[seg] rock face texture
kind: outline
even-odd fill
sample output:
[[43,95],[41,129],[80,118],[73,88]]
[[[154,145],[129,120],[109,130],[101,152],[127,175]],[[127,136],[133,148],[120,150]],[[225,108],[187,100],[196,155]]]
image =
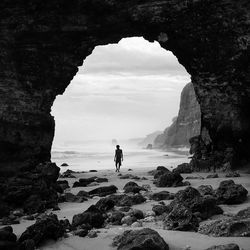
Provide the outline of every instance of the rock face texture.
[[172,147],[189,146],[189,140],[190,138],[200,134],[201,122],[201,117],[200,106],[197,100],[195,93],[194,88],[192,83],[188,83],[182,90],[180,103],[179,112],[177,118],[174,118],[171,126],[165,129],[164,133],[160,135],[156,138],[154,143],[156,147],[165,148]]
[[58,94],[62,94],[78,70],[78,66],[82,65],[85,58],[90,55],[95,46],[116,43],[124,37],[141,36],[150,41],[158,41],[162,47],[173,52],[191,76],[197,98],[201,108],[201,136],[211,156],[214,152],[223,152],[229,148],[233,148],[233,161],[235,165],[249,161],[250,135],[250,68],[249,59],[250,49],[249,18],[250,4],[248,0],[223,0],[219,1],[209,0],[178,1],[126,0],[122,1],[114,0],[90,0],[68,1],[54,0],[39,1],[1,0],[0,5],[0,45],[1,49],[0,58],[0,146],[1,172],[17,171],[23,163],[34,165],[39,162],[50,160],[50,153],[54,132],[54,120],[50,113],[52,104]]

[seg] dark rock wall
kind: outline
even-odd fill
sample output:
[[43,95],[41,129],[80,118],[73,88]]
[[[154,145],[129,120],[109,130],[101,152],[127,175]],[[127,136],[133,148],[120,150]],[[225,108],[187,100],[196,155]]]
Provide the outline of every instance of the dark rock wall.
[[192,77],[196,94],[201,107],[201,123],[202,137],[211,152],[216,151],[223,151],[229,147],[233,148],[236,159],[245,159],[249,161],[250,126],[250,87],[249,50],[250,38],[249,34],[250,20],[249,14],[250,8],[250,0],[190,0],[186,1],[174,0],[70,0],[0,0],[0,157],[2,166],[9,166],[12,170],[21,164],[9,164],[32,160],[33,163],[50,159],[50,152],[54,131],[54,120],[50,113],[51,107],[56,96],[62,94],[78,70],[78,66],[82,65],[84,59],[91,53],[95,46],[118,42],[123,37],[141,36],[150,41],[158,40],[162,47],[173,52]]
[[200,135],[201,119],[200,106],[197,101],[196,97],[192,83],[188,83],[183,89],[181,95],[179,110],[177,117],[173,119],[173,122],[170,127],[166,128],[163,134],[162,134],[156,138],[155,143],[156,147],[164,148],[173,147],[189,146],[189,139],[195,136]]

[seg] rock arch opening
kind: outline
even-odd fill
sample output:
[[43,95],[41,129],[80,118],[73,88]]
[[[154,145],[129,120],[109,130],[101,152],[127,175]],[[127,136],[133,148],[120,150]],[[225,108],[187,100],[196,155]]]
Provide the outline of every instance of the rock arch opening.
[[[143,138],[148,134],[164,129],[172,124],[172,118],[178,114],[181,92],[184,86],[190,82],[190,76],[172,53],[162,48],[158,42],[151,43],[140,37],[122,38],[118,43],[95,47],[91,55],[87,57],[63,95],[57,96],[52,108],[52,114],[55,118],[55,136],[52,148],[52,157],[59,165],[64,161],[71,162],[73,157],[80,157],[79,151],[86,151],[90,153],[98,150],[101,145],[103,150],[107,149],[113,154],[112,138],[117,139],[119,143],[126,144],[128,151],[132,144],[146,147],[146,141],[153,143],[155,139],[146,140],[143,145]],[[200,134],[193,118],[188,117],[189,128],[185,128],[183,116],[177,125],[182,127],[174,137],[195,135]],[[183,99],[182,109],[186,108],[188,114],[192,108],[186,106],[195,99],[194,93],[189,86]],[[188,146],[188,138],[178,138],[176,143],[172,138],[171,146]],[[90,159],[85,159],[89,168],[91,163]],[[97,165],[98,155],[94,161]],[[191,129],[194,124],[197,128]]]

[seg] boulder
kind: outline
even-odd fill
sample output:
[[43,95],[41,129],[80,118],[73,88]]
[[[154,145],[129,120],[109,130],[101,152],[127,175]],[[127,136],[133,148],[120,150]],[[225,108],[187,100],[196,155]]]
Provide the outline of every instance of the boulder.
[[99,172],[96,170],[89,170],[89,172]]
[[157,216],[161,215],[170,211],[170,208],[168,206],[164,205],[156,204],[158,205],[154,205],[152,208],[152,210],[155,214]]
[[125,193],[138,193],[143,190],[145,190],[145,189],[137,185],[139,184],[136,183],[131,181],[131,182],[126,183],[123,189]]
[[129,195],[125,194],[120,194],[122,195],[111,195],[105,198],[107,198],[112,199],[114,202],[116,206],[126,207],[130,207],[134,205],[140,204],[146,201],[146,199],[140,194]]
[[67,169],[69,170],[67,170],[60,175],[60,178],[77,178],[72,174],[76,172],[71,170]]
[[59,180],[55,183],[58,183],[56,184],[60,186],[62,190],[64,190],[68,188],[70,188],[69,184],[67,180]]
[[132,250],[136,249],[137,250],[169,250],[169,248],[167,244],[161,236],[155,231],[149,228],[142,228],[144,229],[134,230],[128,230],[126,231],[121,235],[116,236],[113,240],[113,246],[117,246],[117,250]]
[[180,203],[174,206],[171,211],[164,219],[164,227],[169,230],[188,231],[197,231],[199,224],[198,219],[193,214],[191,210],[185,206]]
[[197,189],[202,196],[208,195],[215,196],[215,192],[212,187],[211,185],[200,185]]
[[66,163],[62,163],[61,166],[63,167],[65,167],[70,166]]
[[236,217],[245,218],[250,218],[250,207],[247,208],[242,210],[240,210],[236,215]]
[[95,238],[99,235],[97,235],[97,231],[92,231],[88,232],[88,235],[86,235],[90,238]]
[[183,185],[182,180],[183,180],[182,176],[178,173],[166,172],[166,173],[162,175],[157,179],[156,184],[157,187],[174,187],[181,186]]
[[129,215],[133,216],[134,217],[138,220],[145,218],[144,217],[144,215],[142,211],[138,209],[131,209],[131,212],[130,210]]
[[121,221],[121,224],[125,224],[129,226],[134,222],[136,221],[136,218],[135,217],[130,215],[127,215],[123,217]]
[[87,199],[89,196],[88,192],[84,191],[85,190],[81,190],[75,195],[78,197],[83,197]]
[[121,222],[122,218],[126,215],[123,212],[119,211],[113,211],[109,213],[108,212],[108,217],[107,222],[112,224],[113,225],[119,225],[123,224]]
[[236,216],[234,217],[215,220],[205,222],[205,223],[201,224],[198,230],[199,233],[208,235],[216,237],[250,237],[250,218],[241,218]]
[[99,183],[108,182],[108,179],[106,178],[101,178],[99,177],[95,179],[95,182]]
[[83,224],[87,224],[91,226],[91,228],[95,227],[96,228],[101,228],[104,222],[104,218],[101,210],[96,207],[95,205],[91,205],[87,210],[82,213],[78,214],[73,216],[72,225],[74,228]]
[[38,219],[37,219],[36,223],[30,226],[24,231],[19,239],[19,242],[22,243],[27,240],[33,240],[36,247],[37,246],[48,239],[56,240],[64,235],[65,231],[65,229],[58,219],[56,215],[55,214],[51,214],[49,215],[45,215]]
[[131,206],[135,205],[140,204],[146,201],[146,199],[140,194],[136,194],[134,195],[127,195],[125,196],[120,200],[119,201],[116,205],[119,206]]
[[163,200],[167,200],[174,199],[174,194],[171,193],[167,191],[161,191],[159,192],[155,192],[157,193],[150,194],[149,198],[152,200],[159,201]]
[[116,193],[116,192],[118,188],[116,186],[112,185],[110,186],[99,187],[90,191],[89,190],[89,195],[92,196],[98,196],[103,197],[111,194]]
[[212,174],[210,174],[206,177],[207,179],[210,178],[219,178],[218,174],[216,173]]
[[106,197],[101,199],[94,205],[103,212],[106,212],[114,208],[115,204],[115,201],[109,198],[110,197]]
[[223,213],[222,209],[216,205],[216,199],[210,195],[208,195],[202,196],[197,189],[196,189],[192,187],[188,187],[184,190],[181,190],[177,192],[174,199],[170,204],[170,209],[175,206],[179,204],[181,204],[185,206],[189,209],[190,209],[192,213],[199,213],[201,219],[206,219],[212,216],[212,215],[219,214]]
[[222,245],[215,245],[204,250],[240,250],[240,248],[237,244],[231,243],[230,244]]
[[172,172],[175,173],[180,173],[178,174],[185,173],[192,173],[192,169],[189,163],[183,163],[179,165],[174,169],[173,170]]
[[233,180],[225,180],[220,183],[219,187],[216,191],[216,195],[218,199],[218,203],[221,204],[239,204],[245,201],[247,198],[248,191],[240,184],[235,184]]
[[73,187],[85,187],[89,185],[90,183],[95,182],[95,180],[98,178],[95,176],[88,178],[80,178],[79,181],[74,182]]
[[158,166],[156,170],[153,172],[154,178],[155,179],[159,178],[160,176],[166,173],[169,173],[170,172],[166,167],[162,166]]

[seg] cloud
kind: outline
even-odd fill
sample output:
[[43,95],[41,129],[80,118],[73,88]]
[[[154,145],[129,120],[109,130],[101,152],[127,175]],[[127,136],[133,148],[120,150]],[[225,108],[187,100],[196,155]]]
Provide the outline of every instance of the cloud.
[[186,83],[190,82],[190,77],[171,52],[162,49],[158,43],[150,43],[141,38],[131,38],[129,39],[122,39],[117,45],[98,46],[86,60],[62,96],[58,96],[52,108],[52,113],[55,117],[56,123],[56,127],[55,144],[61,141],[69,140],[115,138],[122,136],[123,138],[140,137],[157,130],[162,130],[170,124],[173,117],[177,115],[181,91]]
[[171,52],[164,49],[160,47],[159,43],[155,42],[151,44],[142,38],[126,38],[128,39],[123,39],[117,44],[112,44],[104,46],[97,46],[90,56],[85,59],[83,66],[79,69],[79,73],[82,74],[86,73],[89,74],[103,74],[124,75],[122,74],[131,75],[157,75],[161,74],[176,75],[185,75],[186,73],[184,67],[180,65],[177,59]]

